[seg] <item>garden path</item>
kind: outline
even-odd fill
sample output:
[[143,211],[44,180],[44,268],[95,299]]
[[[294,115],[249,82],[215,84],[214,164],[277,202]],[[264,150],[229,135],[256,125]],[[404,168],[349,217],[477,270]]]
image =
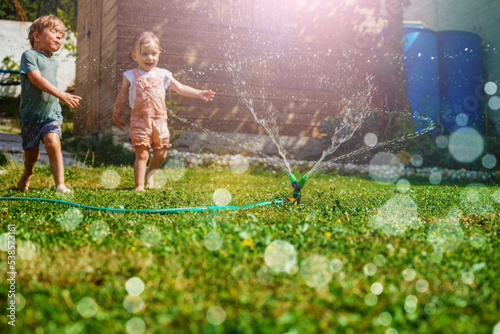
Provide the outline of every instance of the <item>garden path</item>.
[[[3,132],[0,132],[0,151],[15,161],[22,163],[23,159],[22,139],[20,135]],[[78,165],[82,164],[75,160],[74,155],[68,152],[63,150],[63,157],[65,166]],[[43,165],[48,165],[49,161],[48,156],[44,147],[43,142],[40,146],[40,154],[39,163]]]

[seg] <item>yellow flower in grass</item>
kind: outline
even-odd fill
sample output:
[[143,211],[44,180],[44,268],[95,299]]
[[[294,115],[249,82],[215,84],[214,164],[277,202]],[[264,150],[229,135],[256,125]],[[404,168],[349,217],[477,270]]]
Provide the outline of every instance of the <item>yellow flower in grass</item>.
[[249,238],[247,239],[243,239],[242,243],[243,245],[251,248],[252,249],[254,249],[255,245],[254,241],[252,240],[254,239]]
[[331,232],[326,232],[325,235],[325,237],[329,238],[330,237],[333,235]]

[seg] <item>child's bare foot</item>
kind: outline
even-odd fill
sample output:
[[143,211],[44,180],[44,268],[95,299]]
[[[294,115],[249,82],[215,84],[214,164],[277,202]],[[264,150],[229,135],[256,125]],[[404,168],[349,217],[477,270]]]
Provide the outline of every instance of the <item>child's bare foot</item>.
[[154,182],[153,175],[156,170],[155,170],[151,172],[146,176],[146,180],[145,187],[148,188],[154,188]]
[[20,180],[17,185],[18,185],[19,190],[23,191],[27,191],[29,190],[30,180],[32,175],[26,175],[26,173],[23,173]]
[[134,190],[139,192],[143,192],[145,191],[144,186],[136,186],[134,189]]
[[56,187],[56,191],[62,193],[70,193],[73,191],[69,189],[64,185],[60,185]]

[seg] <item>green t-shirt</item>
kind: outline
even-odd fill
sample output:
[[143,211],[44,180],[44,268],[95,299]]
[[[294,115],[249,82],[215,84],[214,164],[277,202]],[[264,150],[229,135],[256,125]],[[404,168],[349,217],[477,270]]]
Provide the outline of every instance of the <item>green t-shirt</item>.
[[19,118],[21,123],[38,124],[43,124],[58,119],[62,118],[61,107],[59,103],[59,99],[54,96],[39,89],[31,83],[27,75],[31,71],[36,70],[40,71],[41,75],[57,87],[57,83],[56,76],[58,65],[57,61],[53,57],[48,57],[41,52],[32,49],[26,51],[22,54],[20,68],[21,93],[20,114]]

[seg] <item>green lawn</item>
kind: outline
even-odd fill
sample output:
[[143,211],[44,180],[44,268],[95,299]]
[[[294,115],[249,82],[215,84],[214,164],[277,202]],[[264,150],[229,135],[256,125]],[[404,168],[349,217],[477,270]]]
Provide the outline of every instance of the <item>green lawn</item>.
[[[498,286],[500,271],[499,234],[500,186],[481,186],[412,184],[406,192],[391,184],[380,184],[361,178],[314,174],[303,188],[303,203],[298,206],[269,205],[242,210],[214,210],[168,214],[118,213],[74,208],[64,204],[29,201],[0,201],[0,234],[8,233],[8,224],[15,224],[16,262],[16,327],[9,326],[6,306],[0,312],[0,332],[28,333],[403,333],[497,333],[500,329],[500,294]],[[241,206],[290,196],[292,191],[287,176],[253,169],[242,174],[219,168],[191,168],[164,175],[161,188],[138,194],[133,191],[133,172],[132,167],[66,168],[67,185],[75,190],[70,195],[59,195],[54,190],[52,177],[47,167],[37,167],[30,192],[22,193],[14,189],[22,167],[11,163],[3,167],[8,172],[0,175],[1,196],[47,198],[103,207],[133,209],[194,207],[214,205],[214,192],[219,189],[227,189],[232,197],[230,205]],[[8,277],[7,251],[0,253],[0,277]],[[4,278],[0,288],[1,301],[7,299],[9,287]],[[4,234],[1,247],[6,247]]]

